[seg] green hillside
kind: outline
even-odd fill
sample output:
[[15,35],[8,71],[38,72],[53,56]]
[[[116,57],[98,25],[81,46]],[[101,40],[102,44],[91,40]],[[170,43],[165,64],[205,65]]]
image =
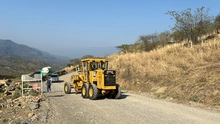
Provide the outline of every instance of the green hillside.
[[0,78],[3,78],[9,76],[18,76],[22,74],[40,70],[43,67],[47,66],[51,66],[54,70],[58,70],[64,68],[67,63],[67,61],[62,59],[57,58],[54,56],[45,52],[43,52],[34,48],[29,47],[25,45],[18,44],[10,40],[0,40]]

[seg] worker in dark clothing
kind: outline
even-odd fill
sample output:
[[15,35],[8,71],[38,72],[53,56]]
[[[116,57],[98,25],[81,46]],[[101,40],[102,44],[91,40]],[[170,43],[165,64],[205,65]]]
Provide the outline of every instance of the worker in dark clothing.
[[46,92],[51,92],[51,87],[52,81],[53,80],[49,79],[46,81],[46,85],[47,87]]

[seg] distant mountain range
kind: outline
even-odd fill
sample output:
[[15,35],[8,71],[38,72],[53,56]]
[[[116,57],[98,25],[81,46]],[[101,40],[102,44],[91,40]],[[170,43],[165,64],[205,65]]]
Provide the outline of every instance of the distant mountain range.
[[0,38],[0,76],[3,75],[19,75],[23,73],[27,73],[31,71],[37,71],[46,66],[50,66],[53,68],[51,69],[57,70],[61,69],[66,66],[67,62],[68,62],[69,58],[65,57],[52,55],[46,52],[39,50],[35,48],[32,48],[28,46],[20,44],[18,44],[10,40],[1,40]]

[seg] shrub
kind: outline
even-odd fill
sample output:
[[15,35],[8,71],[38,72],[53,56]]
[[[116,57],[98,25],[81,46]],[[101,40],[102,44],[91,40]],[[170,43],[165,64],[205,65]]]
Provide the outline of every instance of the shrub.
[[35,90],[31,89],[29,92],[30,95],[32,96],[36,96],[40,93]]
[[198,96],[196,95],[191,95],[189,99],[191,101],[195,102],[199,102],[200,100]]
[[12,99],[15,99],[20,97],[21,95],[21,90],[17,89],[16,88],[14,95],[13,93]]
[[6,123],[10,120],[7,119],[3,119],[3,123]]
[[21,87],[17,85],[15,86],[15,90],[18,89],[16,90],[21,90]]
[[28,88],[30,86],[27,84],[23,84],[23,88]]

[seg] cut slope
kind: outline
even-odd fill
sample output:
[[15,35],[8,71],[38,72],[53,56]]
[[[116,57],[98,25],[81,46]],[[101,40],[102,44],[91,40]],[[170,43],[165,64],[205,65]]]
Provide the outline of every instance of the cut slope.
[[211,40],[201,46],[202,45],[197,45],[192,48],[183,47],[179,44],[175,44],[167,46],[164,48],[156,50],[149,52],[137,53],[119,54],[115,54],[108,57],[109,61],[109,66],[117,71],[117,80],[120,85],[125,89],[134,90],[141,92],[149,92],[155,94],[159,98],[172,99],[178,102],[191,102],[201,103],[202,105],[211,106],[219,108],[220,104],[220,84],[219,86],[220,78],[220,39],[217,39],[215,43]]

